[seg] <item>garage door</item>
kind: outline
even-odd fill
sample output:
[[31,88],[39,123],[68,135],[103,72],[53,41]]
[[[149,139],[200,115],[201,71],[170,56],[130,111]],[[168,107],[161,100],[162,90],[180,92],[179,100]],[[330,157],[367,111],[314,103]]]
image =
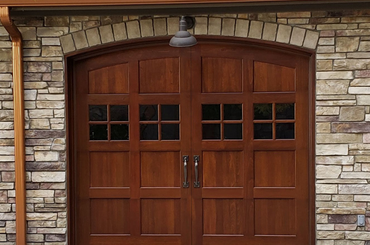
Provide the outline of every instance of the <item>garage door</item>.
[[74,146],[76,159],[73,163],[73,198],[72,205],[75,245],[95,244],[103,245],[120,244],[222,245],[231,244],[270,245],[309,244],[312,213],[309,199],[313,184],[310,179],[309,148],[309,55],[250,45],[207,41],[190,48],[171,48],[166,44],[147,46],[138,48],[110,50],[75,61],[73,69],[74,103]]

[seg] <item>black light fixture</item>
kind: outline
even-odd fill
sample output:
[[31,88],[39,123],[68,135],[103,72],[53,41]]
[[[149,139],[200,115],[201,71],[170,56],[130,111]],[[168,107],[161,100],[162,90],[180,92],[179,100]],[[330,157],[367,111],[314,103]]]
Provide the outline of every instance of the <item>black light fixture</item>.
[[193,46],[197,44],[197,41],[195,37],[190,34],[187,30],[188,29],[193,27],[194,25],[194,20],[192,17],[188,17],[182,16],[179,23],[179,30],[171,39],[169,45],[173,47],[189,47]]

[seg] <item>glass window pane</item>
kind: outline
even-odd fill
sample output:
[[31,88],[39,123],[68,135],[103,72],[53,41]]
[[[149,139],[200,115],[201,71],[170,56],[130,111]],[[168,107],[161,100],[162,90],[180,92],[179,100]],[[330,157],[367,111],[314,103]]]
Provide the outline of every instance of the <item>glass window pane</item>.
[[91,126],[90,124],[90,140],[106,140],[108,139],[107,134],[108,136],[107,129],[107,125],[97,125],[92,124]]
[[140,105],[140,121],[157,121],[158,119],[158,106],[156,105]]
[[295,136],[294,123],[277,123],[276,126],[276,139],[294,139]]
[[288,104],[276,104],[276,119],[293,119],[295,118],[294,111],[294,103],[290,103]]
[[272,124],[270,123],[255,123],[254,126],[254,139],[272,139]]
[[111,105],[110,108],[110,113],[111,121],[128,121],[128,106],[126,105]]
[[272,118],[272,104],[254,104],[254,120],[271,120]]
[[107,121],[107,106],[105,105],[89,105],[89,120],[92,121]]
[[202,105],[202,120],[220,120],[220,105],[218,104],[209,104],[205,105]]
[[129,126],[126,124],[112,124],[111,127],[111,140],[128,140],[129,138]]
[[202,138],[205,139],[219,139],[221,138],[220,129],[220,124],[203,124],[202,127]]
[[225,104],[224,107],[224,120],[241,120],[242,118],[242,104]]
[[161,120],[164,121],[178,121],[179,119],[179,105],[161,105]]
[[227,139],[242,139],[242,124],[225,124],[224,127],[224,138]]
[[143,140],[158,140],[158,125],[156,124],[141,124],[140,127],[140,139]]
[[162,124],[161,127],[161,139],[164,140],[179,140],[179,124]]

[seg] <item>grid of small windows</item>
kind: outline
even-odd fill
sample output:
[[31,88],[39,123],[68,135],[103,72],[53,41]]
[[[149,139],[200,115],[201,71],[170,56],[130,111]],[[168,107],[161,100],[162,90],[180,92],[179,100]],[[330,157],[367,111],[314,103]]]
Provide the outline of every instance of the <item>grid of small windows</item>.
[[242,129],[243,121],[242,104],[202,104],[202,140],[215,140],[219,139],[230,140],[237,140],[242,139]]
[[295,107],[294,103],[268,103],[262,104],[254,104],[254,139],[295,139]]
[[179,105],[140,105],[140,140],[180,140],[180,110]]
[[129,126],[128,105],[89,105],[89,130],[90,140],[118,141],[121,140],[129,140]]

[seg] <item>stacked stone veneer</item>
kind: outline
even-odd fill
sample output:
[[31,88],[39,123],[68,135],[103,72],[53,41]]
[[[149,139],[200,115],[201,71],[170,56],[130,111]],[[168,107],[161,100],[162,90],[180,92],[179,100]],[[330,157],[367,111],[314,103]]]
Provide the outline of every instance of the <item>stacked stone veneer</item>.
[[[370,133],[370,51],[370,9],[369,11],[319,12],[198,16],[195,29],[191,30],[194,34],[234,36],[271,41],[316,50],[316,189],[317,245],[369,245],[370,235]],[[28,244],[62,245],[67,243],[66,157],[64,55],[82,49],[122,40],[174,34],[178,28],[178,17],[169,17],[78,16],[74,17],[19,18],[14,20],[24,37],[25,102],[26,114],[27,207]],[[8,33],[0,26],[0,215],[0,244],[15,244],[14,138],[13,121],[11,45]],[[367,214],[367,227],[357,227],[357,214]]]

